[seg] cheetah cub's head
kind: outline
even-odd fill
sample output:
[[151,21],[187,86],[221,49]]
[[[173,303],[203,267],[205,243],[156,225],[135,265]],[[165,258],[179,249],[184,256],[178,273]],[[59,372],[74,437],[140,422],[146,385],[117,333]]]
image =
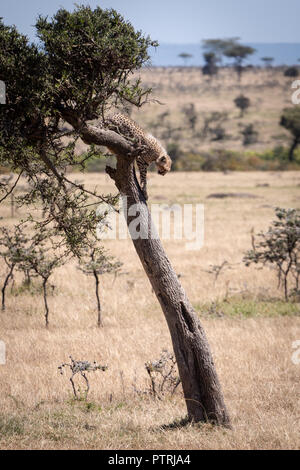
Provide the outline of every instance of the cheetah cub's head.
[[156,163],[155,161],[158,170],[158,174],[163,175],[170,171],[172,163],[171,159],[167,154],[163,154],[156,159]]

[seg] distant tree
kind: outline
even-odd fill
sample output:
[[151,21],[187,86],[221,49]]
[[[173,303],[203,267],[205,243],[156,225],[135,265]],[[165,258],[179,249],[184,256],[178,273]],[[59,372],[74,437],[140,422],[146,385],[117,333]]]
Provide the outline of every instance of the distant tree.
[[122,263],[118,261],[115,261],[113,257],[108,255],[101,249],[93,248],[95,249],[91,250],[86,260],[82,260],[80,263],[79,268],[84,274],[89,275],[93,275],[95,279],[95,284],[96,288],[95,290],[97,302],[98,318],[98,322],[97,320],[98,327],[102,327],[101,309],[101,305],[99,293],[99,276],[106,273],[117,274],[120,270]]
[[265,66],[269,68],[272,67],[272,66],[274,59],[275,58],[271,57],[265,56],[267,57],[262,57],[261,60],[264,64]]
[[216,64],[217,63],[217,59],[215,53],[211,52],[206,52],[208,53],[204,53],[203,56],[205,60],[206,64],[202,67],[202,71],[204,75],[209,75],[211,78],[214,74],[215,76],[218,72],[218,68]]
[[178,57],[179,57],[183,60],[184,64],[184,66],[186,66],[188,62],[193,56],[194,55],[184,52],[183,52],[178,55]]
[[222,64],[222,57],[227,49],[233,45],[236,44],[239,39],[238,37],[232,37],[234,38],[221,39],[215,38],[217,39],[206,39],[202,41],[202,48],[209,53],[213,53],[215,55],[216,63]]
[[243,117],[245,112],[248,108],[250,105],[250,99],[242,94],[241,93],[234,101],[235,105],[240,109],[240,117]]
[[243,137],[243,145],[245,146],[253,144],[257,142],[258,134],[258,133],[255,129],[253,124],[248,124],[242,129],[241,133]]
[[212,141],[219,141],[223,140],[227,137],[226,132],[223,126],[219,125],[218,125],[215,127],[210,129],[210,133],[212,134]]
[[285,108],[281,117],[280,124],[282,126],[289,130],[293,138],[289,152],[289,160],[290,162],[294,161],[294,152],[296,148],[300,142],[300,108],[296,106],[291,108]]
[[243,70],[243,62],[247,57],[255,52],[255,49],[249,46],[245,46],[241,44],[237,43],[234,43],[227,48],[225,49],[224,54],[226,57],[234,59],[235,70],[236,70],[238,77],[239,82],[241,79],[242,74]]
[[194,103],[190,103],[188,104],[183,106],[182,111],[184,114],[187,120],[192,131],[194,132],[198,117],[196,112]]
[[168,154],[171,158],[175,168],[176,168],[176,164],[177,160],[181,157],[182,153],[180,146],[175,142],[170,142],[167,146],[167,150]]
[[211,124],[216,124],[216,127],[220,127],[222,123],[226,120],[228,116],[226,112],[213,111],[213,112],[203,116],[203,125],[201,133],[203,138],[206,138],[209,133],[210,133],[214,134],[213,127],[212,129]]
[[297,77],[299,75],[299,71],[298,71],[297,67],[294,66],[292,67],[287,68],[284,72],[284,76],[288,77],[293,78]]

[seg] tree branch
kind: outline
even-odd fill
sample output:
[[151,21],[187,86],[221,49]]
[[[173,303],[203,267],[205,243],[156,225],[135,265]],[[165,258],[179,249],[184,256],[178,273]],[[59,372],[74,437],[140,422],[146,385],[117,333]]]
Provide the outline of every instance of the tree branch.
[[60,111],[63,117],[79,134],[84,143],[88,145],[92,144],[105,146],[114,153],[127,158],[131,156],[133,160],[134,148],[128,142],[125,138],[115,132],[110,130],[106,130],[98,126],[92,125],[81,121],[78,117],[74,111],[61,108]]
[[23,170],[22,170],[17,178],[17,179],[11,188],[6,194],[5,196],[0,199],[0,203],[6,199],[13,191],[17,185],[23,173]]

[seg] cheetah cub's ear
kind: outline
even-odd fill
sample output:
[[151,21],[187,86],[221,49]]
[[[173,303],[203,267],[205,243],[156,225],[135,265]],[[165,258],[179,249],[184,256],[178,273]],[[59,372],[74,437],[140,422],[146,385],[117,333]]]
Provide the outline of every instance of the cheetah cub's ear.
[[169,170],[170,172],[172,162],[170,157],[167,155],[163,155],[159,157],[158,157],[156,161],[156,165],[158,170],[158,174],[163,175],[165,175]]

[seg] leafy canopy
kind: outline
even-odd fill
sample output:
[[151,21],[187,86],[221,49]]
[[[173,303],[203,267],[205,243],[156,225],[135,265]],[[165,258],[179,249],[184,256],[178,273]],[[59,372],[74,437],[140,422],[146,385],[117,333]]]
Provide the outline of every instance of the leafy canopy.
[[59,118],[64,119],[64,112],[76,112],[77,118],[84,121],[98,118],[111,106],[116,106],[128,101],[140,107],[143,98],[151,91],[142,89],[139,80],[131,82],[131,74],[149,60],[148,47],[158,45],[154,41],[138,32],[114,10],[102,10],[99,6],[94,10],[85,6],[77,6],[73,13],[61,8],[52,19],[40,16],[36,24],[37,35],[40,40],[39,47],[30,43],[26,37],[18,32],[15,27],[5,26],[0,19],[0,80],[5,81],[7,92],[7,106],[0,106],[0,152],[3,158],[3,149],[15,148],[24,145],[30,148],[39,148],[40,144],[60,137]]
[[[36,221],[29,217],[37,230],[47,226],[64,237],[67,251],[80,256],[85,245],[94,246],[93,234],[99,221],[95,208],[101,201],[113,205],[118,201],[116,196],[99,194],[97,189],[87,190],[80,181],[69,181],[67,171],[74,165],[81,165],[82,170],[87,159],[102,155],[99,148],[91,146],[90,150],[83,158],[76,154],[76,144],[81,134],[81,129],[88,121],[105,118],[105,114],[113,107],[121,108],[128,103],[139,107],[146,101],[151,90],[143,88],[140,81],[132,78],[133,73],[149,60],[148,48],[158,44],[139,31],[135,31],[132,25],[113,9],[104,10],[99,7],[93,10],[88,6],[77,6],[72,13],[60,8],[52,19],[40,16],[37,21],[36,27],[39,44],[33,44],[14,27],[6,26],[0,18],[0,79],[6,83],[6,105],[0,105],[0,165],[22,174],[27,179],[27,190],[25,195],[18,198],[18,204],[36,205],[43,210],[44,219]],[[7,192],[3,199],[10,193],[1,185],[1,192]],[[81,125],[72,126],[75,119]]]

